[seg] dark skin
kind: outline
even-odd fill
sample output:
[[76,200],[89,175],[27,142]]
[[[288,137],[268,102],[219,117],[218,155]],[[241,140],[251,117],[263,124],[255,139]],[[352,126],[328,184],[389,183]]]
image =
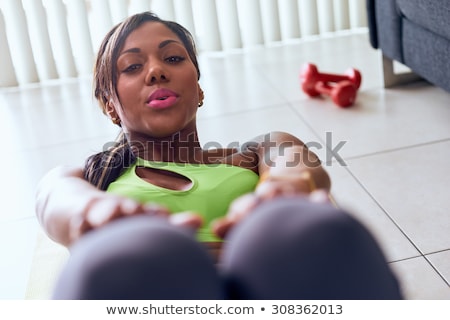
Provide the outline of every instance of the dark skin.
[[[227,215],[212,225],[213,231],[220,237],[224,238],[230,229],[251,213],[253,208],[268,199],[279,196],[306,196],[316,189],[324,191],[325,196],[314,195],[313,199],[325,199],[330,187],[330,180],[315,154],[309,151],[299,139],[287,133],[275,132],[256,137],[242,150],[233,149],[203,150],[197,133],[196,114],[203,96],[197,77],[197,71],[180,39],[167,27],[157,22],[146,22],[132,32],[127,38],[117,61],[118,76],[116,90],[119,97],[108,102],[105,111],[113,119],[119,119],[121,127],[126,134],[135,155],[147,160],[186,163],[223,163],[245,168],[267,178],[253,193],[237,199],[231,205]],[[70,245],[90,230],[99,228],[111,221],[125,217],[144,214],[160,216],[179,226],[196,229],[202,225],[202,217],[195,212],[171,213],[165,208],[155,204],[145,205],[130,199],[100,191],[84,180],[82,168],[61,167],[51,171],[41,181],[37,194],[36,213],[41,224],[52,239],[66,246]],[[191,181],[182,175],[139,167],[136,174],[148,182],[169,189],[180,190],[189,189]],[[166,90],[154,101],[156,108],[150,98],[162,90]]]

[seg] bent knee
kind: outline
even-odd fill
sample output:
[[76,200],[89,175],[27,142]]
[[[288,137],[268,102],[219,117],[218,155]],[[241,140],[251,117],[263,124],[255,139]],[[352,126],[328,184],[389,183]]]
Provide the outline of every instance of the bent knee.
[[[171,225],[162,219],[151,217],[140,216],[118,220],[85,235],[71,248],[71,256],[63,273],[60,287],[72,287],[76,297],[125,298],[168,298],[207,297],[212,292],[216,298],[220,288],[216,272],[210,258],[205,250],[195,239],[191,233]],[[210,285],[199,286],[197,290],[191,289],[201,282],[201,276],[205,278]]]

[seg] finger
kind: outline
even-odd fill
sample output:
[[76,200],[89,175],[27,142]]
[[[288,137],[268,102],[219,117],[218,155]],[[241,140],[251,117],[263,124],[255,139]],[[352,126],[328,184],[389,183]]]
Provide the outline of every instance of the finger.
[[[143,205],[136,201],[131,199],[123,198],[118,198],[120,199],[116,199],[116,201],[118,205],[118,214],[123,215],[132,215],[137,213],[143,209]],[[113,203],[113,202],[114,201],[110,202]]]
[[278,196],[285,195],[293,195],[297,194],[297,190],[293,184],[287,182],[285,183],[278,181],[268,181],[258,186],[256,190],[255,189],[255,194],[262,199],[267,200],[272,199]]
[[238,198],[232,202],[227,213],[227,218],[230,220],[239,221],[255,208],[259,204],[261,200],[259,196],[254,193],[250,193],[242,196]]
[[310,201],[316,203],[330,203],[330,198],[328,192],[322,189],[318,189],[310,193],[309,198]]
[[222,218],[216,220],[211,223],[211,229],[214,234],[218,237],[222,239],[224,239],[236,223],[235,221],[226,218]]
[[141,209],[145,214],[158,216],[167,217],[171,214],[170,210],[167,208],[158,204],[150,203],[143,205]]
[[113,217],[117,215],[118,209],[118,205],[109,203],[101,202],[103,203],[97,203],[92,206],[91,207],[85,219],[90,225],[94,228],[98,227],[113,219]]
[[88,223],[84,217],[79,216],[75,216],[70,219],[69,224],[69,238],[71,243],[79,239],[83,234],[92,229],[92,226]]
[[203,225],[203,220],[201,216],[195,213],[191,212],[181,212],[183,213],[178,213],[170,215],[169,217],[169,221],[173,224],[179,226],[191,228],[195,230],[196,230]]

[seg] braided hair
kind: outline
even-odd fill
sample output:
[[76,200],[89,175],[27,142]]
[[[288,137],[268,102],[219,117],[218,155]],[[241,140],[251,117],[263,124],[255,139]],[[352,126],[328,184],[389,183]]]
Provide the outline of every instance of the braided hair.
[[121,174],[124,169],[132,165],[136,159],[130,148],[125,135],[122,130],[111,146],[107,147],[107,149],[91,156],[86,160],[84,170],[84,178],[92,184],[101,190],[106,190],[111,182],[117,179]]

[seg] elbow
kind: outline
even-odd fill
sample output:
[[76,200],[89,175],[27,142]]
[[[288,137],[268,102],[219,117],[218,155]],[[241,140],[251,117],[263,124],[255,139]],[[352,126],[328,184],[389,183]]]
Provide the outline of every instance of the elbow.
[[331,188],[331,180],[329,175],[326,170],[322,167],[318,167],[317,171],[314,175],[315,180],[317,189],[320,189],[325,190],[328,192],[330,192]]
[[60,188],[61,182],[68,178],[76,177],[83,178],[83,171],[81,168],[77,168],[66,166],[60,166],[50,170],[44,175],[38,183],[35,193],[35,213],[38,221],[43,228],[47,230],[54,214],[54,199],[54,193],[58,193],[58,189]]

